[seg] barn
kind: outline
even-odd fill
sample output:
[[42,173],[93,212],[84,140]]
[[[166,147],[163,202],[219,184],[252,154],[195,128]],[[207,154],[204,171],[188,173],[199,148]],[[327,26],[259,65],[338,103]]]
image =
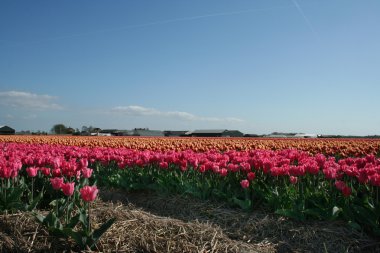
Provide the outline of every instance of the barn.
[[218,129],[213,129],[215,130],[209,129],[211,130],[197,130],[187,133],[187,135],[195,137],[243,137],[244,135],[243,133],[237,130]]
[[164,132],[157,130],[150,130],[147,128],[135,128],[133,131],[133,136],[149,136],[162,137],[164,136]]
[[14,135],[15,133],[15,129],[12,128],[8,126],[4,125],[2,126],[0,126],[0,135]]
[[185,134],[189,131],[179,131],[169,130],[165,130],[164,133],[165,136],[168,137],[182,137],[187,135]]

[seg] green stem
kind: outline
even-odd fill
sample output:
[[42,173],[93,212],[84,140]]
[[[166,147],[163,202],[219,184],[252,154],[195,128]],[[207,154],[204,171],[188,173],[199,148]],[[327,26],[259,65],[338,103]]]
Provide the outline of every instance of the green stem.
[[31,195],[32,193],[31,202],[33,202],[34,186],[34,178],[32,178],[32,190]]
[[59,217],[58,215],[59,209],[59,205],[58,207],[59,202],[57,198],[56,201],[56,216]]
[[[4,193],[5,205],[7,205],[7,187],[4,187],[4,185],[3,185]],[[4,181],[3,182],[4,184]]]
[[66,219],[65,224],[67,225],[69,222],[69,207],[68,209],[70,201],[70,195],[67,200],[68,202],[67,201],[68,204],[66,212]]
[[[4,196],[5,202],[5,206],[7,206],[7,194],[8,182],[5,183],[7,184],[5,188],[4,186],[4,194],[5,192]],[[5,212],[5,219],[7,222],[8,218],[8,210],[6,207]],[[6,179],[7,181],[10,179]]]
[[89,236],[91,232],[91,226],[90,211],[90,203],[87,203],[88,211],[88,231],[87,232]]
[[251,197],[251,207],[253,211],[254,208],[254,191],[253,186],[253,182],[252,180],[250,185]]

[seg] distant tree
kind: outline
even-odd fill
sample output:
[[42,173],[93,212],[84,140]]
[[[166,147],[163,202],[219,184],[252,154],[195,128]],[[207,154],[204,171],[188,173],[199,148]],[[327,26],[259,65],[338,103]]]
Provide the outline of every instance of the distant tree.
[[56,124],[52,127],[51,132],[54,134],[66,134],[67,132],[67,127],[63,124]]
[[68,127],[67,129],[66,127],[65,134],[74,134],[75,133],[75,129],[71,127]]
[[94,133],[95,128],[94,127],[90,125],[88,128],[88,132],[92,133],[93,131]]
[[88,126],[82,126],[82,132],[85,132],[90,133],[95,131],[95,128],[94,127],[90,125],[91,126],[86,127]]

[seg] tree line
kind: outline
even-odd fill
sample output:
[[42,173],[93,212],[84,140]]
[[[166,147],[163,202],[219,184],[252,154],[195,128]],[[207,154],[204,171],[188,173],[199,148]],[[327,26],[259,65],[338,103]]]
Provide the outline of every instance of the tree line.
[[68,127],[61,123],[59,124],[55,124],[51,129],[51,133],[54,134],[64,134],[79,135],[83,132],[89,133],[93,132],[95,128],[91,126],[82,126],[81,131],[77,128],[75,129],[71,127]]

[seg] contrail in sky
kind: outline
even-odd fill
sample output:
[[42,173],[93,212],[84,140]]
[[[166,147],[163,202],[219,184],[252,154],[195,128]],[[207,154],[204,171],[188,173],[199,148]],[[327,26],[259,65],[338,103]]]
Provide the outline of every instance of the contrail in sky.
[[[141,24],[129,25],[127,26],[108,29],[91,31],[82,33],[72,34],[62,36],[40,39],[42,40],[30,41],[22,43],[18,43],[15,45],[21,45],[29,43],[39,43],[49,41],[79,37],[96,34],[101,33],[105,33],[109,32],[120,31],[138,28],[145,27],[160,25],[179,22],[203,19],[214,17],[227,16],[239,15],[240,14],[267,11],[276,9],[289,8],[289,6],[276,6],[278,7],[259,8],[255,9],[237,10],[239,11],[224,12],[214,13],[202,15],[186,17],[156,21]],[[7,41],[10,42],[12,41]]]
[[314,35],[319,41],[320,39],[319,35],[310,21],[305,14],[300,6],[296,0],[292,0],[293,4],[294,4],[298,11],[301,15]]

